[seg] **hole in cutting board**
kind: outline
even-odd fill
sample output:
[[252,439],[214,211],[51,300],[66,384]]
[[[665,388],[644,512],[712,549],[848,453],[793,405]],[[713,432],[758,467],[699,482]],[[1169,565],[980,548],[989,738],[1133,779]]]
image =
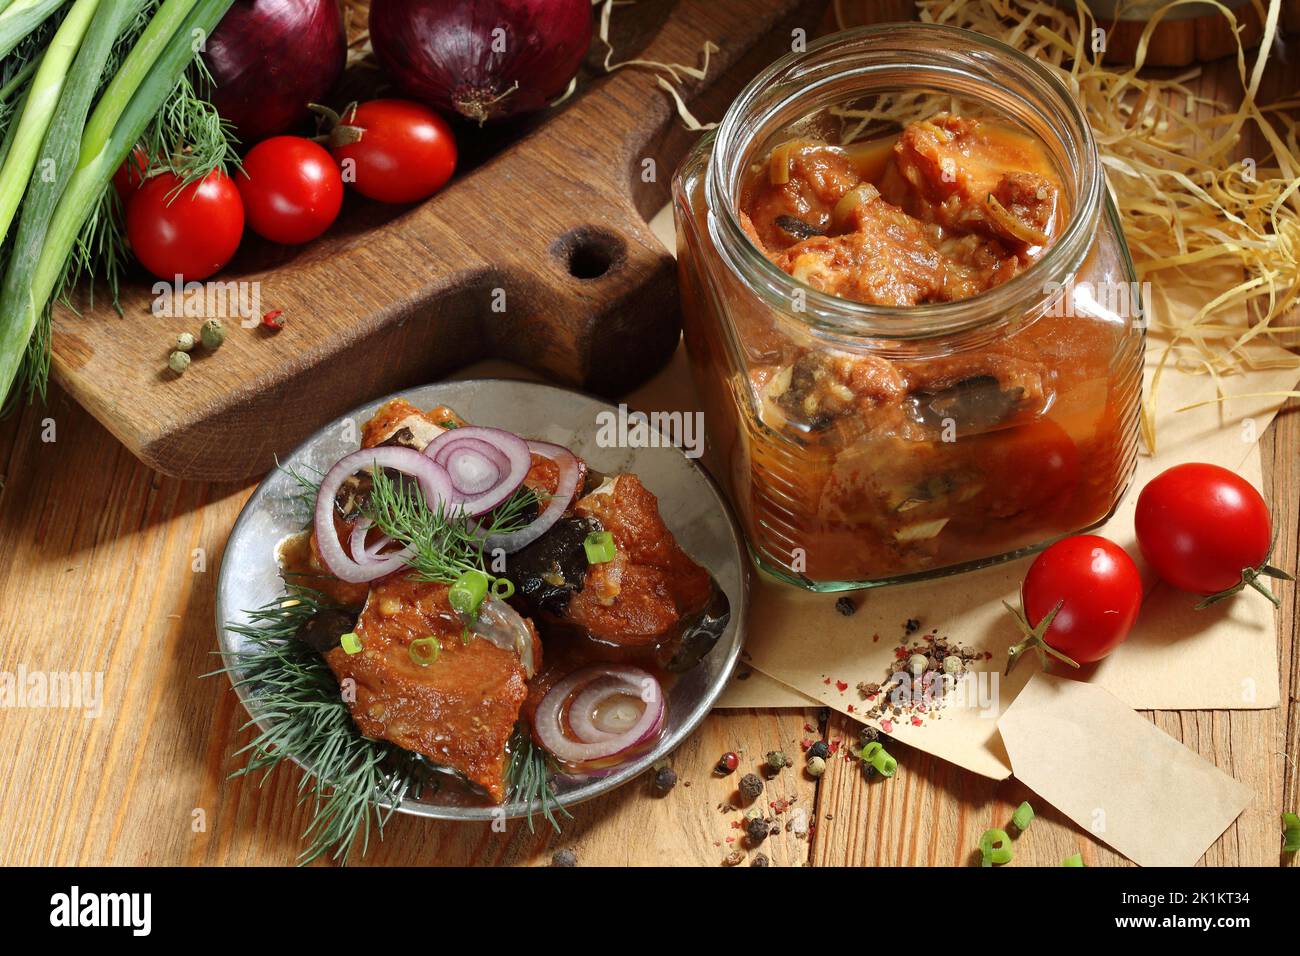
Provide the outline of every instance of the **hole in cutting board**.
[[565,264],[570,275],[581,280],[593,280],[601,278],[621,265],[626,257],[626,245],[623,239],[611,231],[591,226],[581,226],[567,232],[553,243],[550,252]]

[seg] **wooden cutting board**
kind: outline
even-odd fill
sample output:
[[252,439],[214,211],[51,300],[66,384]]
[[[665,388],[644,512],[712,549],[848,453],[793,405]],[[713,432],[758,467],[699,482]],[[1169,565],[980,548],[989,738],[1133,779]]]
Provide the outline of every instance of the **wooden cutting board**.
[[[443,376],[473,361],[493,357],[525,365],[553,381],[602,394],[623,394],[666,363],[679,338],[675,264],[645,223],[667,200],[672,173],[697,134],[687,133],[653,71],[629,68],[603,74],[604,45],[596,39],[578,91],[565,105],[521,126],[458,130],[463,163],[451,185],[419,207],[385,207],[350,195],[341,218],[324,238],[299,249],[273,246],[248,235],[236,259],[216,280],[240,283],[247,303],[256,289],[259,312],[281,309],[287,325],[278,333],[228,320],[226,343],[215,355],[200,354],[182,377],[169,372],[165,362],[179,331],[197,331],[203,316],[167,317],[154,313],[158,294],[143,274],[124,291],[120,317],[100,293],[94,306],[56,310],[52,368],[55,379],[143,461],[166,474],[195,479],[235,481],[264,471],[312,431],[367,399]],[[807,0],[643,0],[613,11],[614,60],[639,59],[699,66],[705,40],[717,45],[706,79],[681,84],[684,101],[703,119],[717,119],[743,83],[790,46],[793,28],[813,33],[826,4]],[[222,310],[221,288],[187,299]],[[238,296],[227,289],[224,312],[237,313]]]

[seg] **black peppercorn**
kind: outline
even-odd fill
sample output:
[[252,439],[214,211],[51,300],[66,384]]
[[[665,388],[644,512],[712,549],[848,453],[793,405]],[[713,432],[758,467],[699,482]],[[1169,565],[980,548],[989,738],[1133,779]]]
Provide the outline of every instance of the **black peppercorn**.
[[673,789],[677,782],[677,774],[669,767],[663,767],[656,772],[654,780],[654,786],[656,790],[662,793],[666,793]]
[[747,821],[746,828],[746,832],[751,844],[756,846],[762,843],[768,835],[769,829],[767,822],[760,817],[756,817]]
[[810,746],[807,752],[808,758],[817,757],[824,759],[830,757],[830,750],[828,744],[824,741],[819,740]]
[[770,865],[770,861],[766,855],[762,853],[758,853],[753,858],[751,862],[751,866],[760,867],[766,867]]
[[565,848],[557,851],[552,858],[551,865],[557,867],[573,867],[577,865],[577,856],[575,851],[569,848]]
[[763,791],[764,787],[763,782],[757,774],[752,773],[748,773],[741,778],[739,785],[739,793],[748,801],[754,801]]
[[842,615],[847,617],[853,615],[856,610],[856,605],[852,598],[846,596],[842,596],[836,601],[835,608]]

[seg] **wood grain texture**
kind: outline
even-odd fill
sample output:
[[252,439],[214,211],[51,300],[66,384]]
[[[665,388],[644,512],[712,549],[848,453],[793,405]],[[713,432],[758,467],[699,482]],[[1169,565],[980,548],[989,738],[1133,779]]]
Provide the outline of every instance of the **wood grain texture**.
[[[506,128],[461,131],[462,172],[441,194],[415,207],[386,207],[349,196],[343,216],[323,238],[302,248],[276,247],[249,235],[234,262],[212,281],[245,284],[241,296],[259,290],[255,321],[267,310],[282,309],[288,325],[277,335],[227,318],[227,342],[215,356],[200,356],[182,378],[166,370],[166,356],[179,331],[196,329],[202,318],[158,316],[152,280],[134,281],[122,294],[123,317],[114,313],[102,290],[95,303],[55,311],[53,377],[144,461],[162,472],[194,479],[238,480],[263,471],[312,431],[368,398],[437,378],[478,359],[493,357],[517,362],[556,381],[609,395],[625,392],[663,366],[675,348],[679,332],[674,264],[636,212],[645,197],[642,160],[654,158],[655,189],[666,202],[667,180],[686,145],[685,138],[663,135],[677,115],[651,71],[626,69],[603,75],[604,46],[596,40],[582,87],[562,110]],[[730,69],[749,54],[766,63],[790,43],[778,25],[810,4],[807,0],[650,1],[617,10],[612,34],[617,56],[698,65],[706,38],[719,45],[706,79],[680,85],[687,103],[706,103],[705,92],[727,100],[752,73]],[[238,300],[213,286],[213,310],[238,315]]]
[[[212,668],[215,578],[224,544],[249,485],[180,481],[151,471],[57,386],[48,404],[0,422],[0,670],[89,671],[104,675],[103,714],[92,720],[79,710],[0,709],[0,750],[11,758],[0,785],[0,864],[290,864],[307,817],[296,801],[297,773],[282,769],[263,782],[228,778],[250,733],[239,729],[246,716],[226,681],[199,677]],[[816,719],[812,710],[720,712],[712,715],[673,758],[681,783],[668,797],[655,797],[644,779],[577,809],[562,838],[517,822],[498,834],[485,824],[446,824],[396,817],[365,863],[545,865],[559,846],[575,847],[581,865],[720,864],[741,813],[721,811],[738,778],[715,778],[710,771],[722,750],[744,751],[743,770],[776,746],[794,755]],[[901,766],[893,781],[863,780],[855,763],[833,759],[819,784],[787,770],[764,796],[794,796],[816,824],[811,841],[783,832],[761,848],[776,865],[969,865],[981,831],[1005,823],[1019,801],[1034,798],[1017,782],[992,783],[901,745],[890,745]],[[1149,713],[1157,725],[1252,788],[1257,798],[1206,855],[1203,864],[1298,865],[1280,854],[1280,810],[1300,807],[1300,625],[1295,587],[1287,586],[1278,617],[1283,706],[1273,711]],[[1276,563],[1296,574],[1300,564],[1300,402],[1292,401],[1264,435],[1265,493],[1281,530]],[[1039,801],[1034,826],[1016,845],[1015,865],[1054,865],[1078,850],[1089,865],[1120,865],[1126,861]],[[857,726],[835,714],[822,735],[829,740],[853,740]],[[1294,89],[1300,56],[1269,78],[1276,91]]]

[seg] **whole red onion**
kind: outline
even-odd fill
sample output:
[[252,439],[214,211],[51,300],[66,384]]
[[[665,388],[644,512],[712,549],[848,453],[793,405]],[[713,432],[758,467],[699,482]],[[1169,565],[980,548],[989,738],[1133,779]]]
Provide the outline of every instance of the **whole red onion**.
[[336,83],[346,64],[347,45],[342,16],[337,0],[237,0],[208,40],[204,58],[216,84],[211,99],[221,116],[233,124],[244,146],[288,131],[305,122],[310,114],[308,104],[321,101]]
[[453,111],[481,123],[541,109],[563,94],[582,63],[592,38],[592,0],[463,0],[454,3],[443,0],[372,0],[369,23],[373,51],[393,81],[408,95],[441,110]]

